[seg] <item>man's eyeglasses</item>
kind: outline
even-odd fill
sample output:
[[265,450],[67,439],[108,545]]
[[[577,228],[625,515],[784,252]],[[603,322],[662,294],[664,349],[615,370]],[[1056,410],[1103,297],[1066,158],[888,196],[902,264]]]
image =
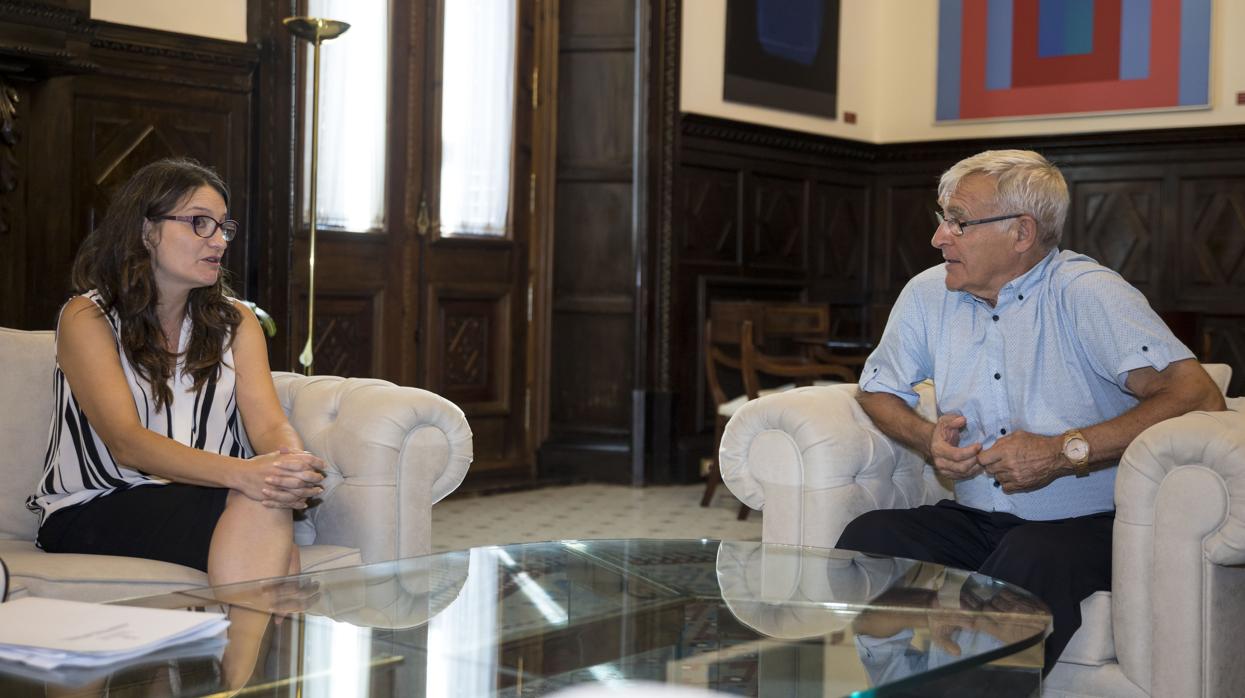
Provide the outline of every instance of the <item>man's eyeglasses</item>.
[[226,242],[232,241],[239,231],[239,225],[237,221],[231,219],[223,221],[218,221],[209,215],[195,215],[191,216],[181,215],[166,215],[162,216],[148,217],[152,221],[172,220],[190,224],[194,233],[202,238],[212,238],[218,229],[222,232],[222,236]]
[[1022,217],[1024,213],[1017,213],[991,217],[972,220],[966,220],[962,221],[954,218],[945,216],[941,211],[933,210],[932,213],[938,225],[947,225],[949,231],[954,235],[958,237],[964,235],[964,228],[969,226],[989,223]]

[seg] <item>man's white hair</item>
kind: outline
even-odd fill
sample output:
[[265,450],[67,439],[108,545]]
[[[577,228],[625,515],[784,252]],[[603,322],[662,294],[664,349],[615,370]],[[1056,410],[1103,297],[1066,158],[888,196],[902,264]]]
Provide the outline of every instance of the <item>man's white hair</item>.
[[1065,180],[1059,169],[1037,152],[1024,150],[992,150],[979,153],[958,162],[941,175],[938,190],[938,202],[944,206],[964,178],[973,175],[985,175],[995,178],[1000,213],[1026,213],[1037,221],[1038,241],[1047,250],[1059,245],[1069,204],[1069,195]]

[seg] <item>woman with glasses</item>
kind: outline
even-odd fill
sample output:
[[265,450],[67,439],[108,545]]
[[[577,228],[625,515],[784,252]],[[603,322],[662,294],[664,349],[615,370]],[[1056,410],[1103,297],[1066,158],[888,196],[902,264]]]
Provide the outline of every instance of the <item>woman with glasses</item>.
[[100,224],[80,246],[71,279],[77,294],[61,310],[56,334],[55,411],[42,479],[27,505],[42,517],[37,544],[46,551],[132,556],[180,564],[205,571],[212,585],[277,576],[300,571],[290,513],[321,492],[323,461],[307,452],[280,407],[271,377],[263,334],[254,313],[230,296],[221,264],[239,225],[228,217],[229,190],[216,172],[187,159],[167,159],[143,167],[120,188]]

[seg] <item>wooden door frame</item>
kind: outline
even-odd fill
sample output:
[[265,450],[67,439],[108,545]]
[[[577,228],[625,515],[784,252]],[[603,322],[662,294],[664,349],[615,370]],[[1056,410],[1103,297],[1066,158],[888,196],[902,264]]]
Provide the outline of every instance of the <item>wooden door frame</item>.
[[532,172],[534,191],[528,210],[531,220],[530,227],[528,285],[528,346],[526,423],[528,439],[526,455],[535,468],[537,448],[548,438],[550,396],[554,218],[556,195],[558,55],[560,0],[536,0],[534,62],[537,73],[537,105],[532,122]]

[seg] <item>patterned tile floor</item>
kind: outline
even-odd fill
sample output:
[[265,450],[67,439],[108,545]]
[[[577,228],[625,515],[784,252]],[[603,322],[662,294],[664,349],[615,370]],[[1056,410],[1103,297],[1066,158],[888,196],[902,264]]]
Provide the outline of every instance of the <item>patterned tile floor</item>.
[[657,486],[644,488],[602,484],[583,484],[479,496],[452,496],[433,507],[433,550],[438,552],[487,545],[566,539],[635,538],[712,538],[734,540],[761,540],[761,512],[753,511],[745,522],[736,520],[739,503],[724,487],[719,487],[711,506],[703,508],[698,505],[704,485]]

